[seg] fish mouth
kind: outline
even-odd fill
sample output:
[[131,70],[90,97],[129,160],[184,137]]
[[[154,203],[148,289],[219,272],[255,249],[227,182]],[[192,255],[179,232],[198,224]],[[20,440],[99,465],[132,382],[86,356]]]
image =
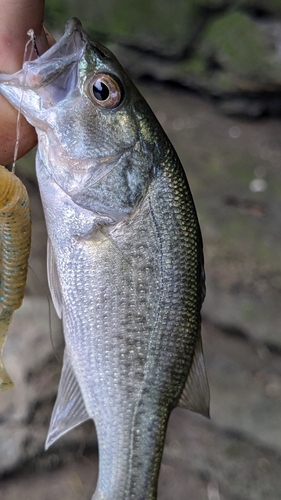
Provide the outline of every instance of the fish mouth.
[[39,125],[39,117],[45,109],[55,105],[73,91],[77,85],[78,77],[78,73],[75,68],[82,56],[88,42],[87,35],[78,19],[74,18],[68,21],[62,38],[49,49],[35,60],[24,62],[22,70],[14,74],[10,75],[0,73],[0,91],[4,96],[15,108],[20,110],[31,124],[35,126]]
[[23,63],[23,72],[26,71],[27,75],[25,86],[29,88],[35,88],[47,85],[59,77],[60,74],[65,72],[65,70],[75,62],[80,59],[88,41],[87,35],[83,29],[80,21],[76,18],[72,18],[67,22],[64,33],[60,40],[54,44],[51,48],[33,61]]
[[20,82],[22,87],[35,88],[51,83],[55,79],[70,65],[80,59],[88,40],[87,34],[83,29],[80,21],[76,18],[72,18],[67,22],[63,36],[50,48],[36,59],[31,61],[24,62],[22,70],[12,75],[1,75],[1,82],[3,77],[6,76],[5,80],[8,81],[24,74],[26,76],[25,81]]

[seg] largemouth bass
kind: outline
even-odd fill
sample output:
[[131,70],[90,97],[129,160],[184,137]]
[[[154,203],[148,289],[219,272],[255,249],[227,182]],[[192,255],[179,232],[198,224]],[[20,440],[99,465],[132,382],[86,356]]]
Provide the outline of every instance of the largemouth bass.
[[3,391],[14,386],[6,370],[3,361],[3,351],[7,336],[9,327],[14,310],[21,306],[26,282],[31,241],[31,222],[29,198],[25,187],[17,176],[13,173],[8,171],[4,166],[0,166],[0,391]]
[[157,498],[157,483],[169,414],[178,405],[208,415],[209,393],[203,358],[200,331],[200,311],[204,295],[204,276],[201,234],[193,201],[183,169],[173,148],[151,110],[116,59],[108,49],[90,40],[77,19],[68,22],[62,39],[35,61],[25,63],[22,70],[15,75],[0,75],[0,90],[15,107],[19,108],[38,133],[37,173],[49,237],[48,254],[48,273],[50,290],[57,313],[62,319],[66,346],[60,383],[46,444],[46,448],[65,433],[87,419],[94,419],[99,446],[99,475],[94,500],[151,500]]

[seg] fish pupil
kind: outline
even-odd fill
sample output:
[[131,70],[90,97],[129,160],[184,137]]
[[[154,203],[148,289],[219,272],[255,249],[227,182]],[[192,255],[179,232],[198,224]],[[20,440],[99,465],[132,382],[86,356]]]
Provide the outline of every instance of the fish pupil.
[[96,99],[101,101],[105,101],[109,96],[109,88],[103,83],[99,81],[98,81],[93,84],[93,93]]

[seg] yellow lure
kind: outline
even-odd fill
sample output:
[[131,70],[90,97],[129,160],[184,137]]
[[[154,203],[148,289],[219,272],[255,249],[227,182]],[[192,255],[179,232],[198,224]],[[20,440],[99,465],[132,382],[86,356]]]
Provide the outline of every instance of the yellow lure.
[[3,362],[3,351],[9,327],[14,310],[20,307],[22,303],[26,281],[31,240],[31,226],[30,205],[28,195],[25,187],[17,176],[9,171],[4,167],[0,165],[0,392],[13,387],[13,383],[5,369]]

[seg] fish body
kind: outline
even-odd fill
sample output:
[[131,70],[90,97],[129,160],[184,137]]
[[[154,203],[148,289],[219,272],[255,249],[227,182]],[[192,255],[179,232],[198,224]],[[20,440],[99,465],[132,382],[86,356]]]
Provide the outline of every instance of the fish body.
[[9,326],[14,310],[20,307],[23,299],[28,267],[28,259],[30,251],[31,237],[31,223],[29,199],[26,189],[18,177],[14,174],[8,171],[4,166],[0,166],[0,279],[0,348],[1,352],[0,365],[0,392],[14,386],[4,366],[2,357]]
[[169,414],[177,404],[208,415],[209,395],[203,359],[200,331],[200,311],[204,295],[204,278],[201,234],[193,201],[185,175],[176,153],[147,104],[109,50],[92,42],[83,30],[79,21],[74,19],[69,22],[61,40],[36,61],[25,63],[22,71],[12,76],[0,75],[0,91],[18,108],[20,101],[22,112],[36,128],[38,134],[37,173],[49,238],[48,253],[48,270],[49,284],[57,314],[62,317],[66,345],[61,379],[46,445],[50,445],[64,433],[87,419],[94,419],[99,446],[99,475],[94,500],[152,500],[157,498],[157,483]]

